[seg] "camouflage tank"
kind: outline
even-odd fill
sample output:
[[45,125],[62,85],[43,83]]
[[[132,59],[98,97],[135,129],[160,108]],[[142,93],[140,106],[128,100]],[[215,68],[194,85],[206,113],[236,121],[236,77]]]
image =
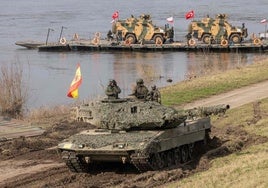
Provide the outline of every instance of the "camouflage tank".
[[63,159],[71,171],[76,172],[87,172],[91,164],[96,164],[100,162],[119,162],[132,164],[140,171],[155,170],[164,168],[173,165],[187,162],[192,158],[194,150],[194,146],[200,143],[205,143],[210,131],[211,127],[209,115],[213,114],[224,113],[230,107],[222,106],[210,107],[199,109],[199,108],[183,111],[178,111],[173,108],[164,106],[154,101],[145,101],[130,99],[107,99],[94,102],[73,108],[72,114],[75,120],[89,122],[98,128],[83,131],[66,139],[57,146],[61,154]]
[[190,23],[188,30],[188,35],[192,35],[195,38],[202,41],[207,44],[211,43],[212,42],[210,41],[219,43],[224,40],[225,40],[229,41],[233,43],[239,43],[245,38],[248,36],[247,30],[243,22],[242,27],[236,27],[231,25],[227,20],[227,16],[224,14],[218,14],[215,19],[208,17],[204,18],[201,20],[195,21],[195,20]]
[[166,28],[168,27],[163,28],[155,26],[152,22],[151,17],[150,15],[146,15],[142,14],[139,18],[132,16],[131,17],[124,20],[118,20],[113,23],[112,28],[112,32],[117,36],[119,40],[123,40],[126,44],[130,44],[141,43],[145,41],[154,41],[155,44],[162,44],[168,39],[172,39],[174,34],[173,28]]

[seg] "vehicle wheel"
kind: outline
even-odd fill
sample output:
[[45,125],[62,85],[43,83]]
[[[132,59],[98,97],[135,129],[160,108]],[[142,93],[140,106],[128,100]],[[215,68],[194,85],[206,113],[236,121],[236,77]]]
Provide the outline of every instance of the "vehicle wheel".
[[185,145],[181,147],[181,162],[184,163],[188,161],[189,152],[188,147],[189,146]]
[[205,44],[209,44],[210,43],[211,35],[207,34],[205,34],[202,36],[202,40]]
[[167,165],[168,167],[173,165],[174,163],[174,152],[172,151],[167,151],[166,156],[167,154],[166,158],[167,158],[166,162],[167,160]]
[[127,34],[127,37],[126,35],[125,41],[128,41],[129,44],[135,44],[136,43],[136,39],[134,34]]
[[159,164],[160,169],[161,169],[168,166],[167,155],[167,153],[166,152],[162,152],[158,155],[160,155],[161,161]]
[[180,164],[181,160],[181,152],[179,148],[176,148],[174,151],[174,161],[175,165],[176,165]]
[[239,34],[232,34],[230,38],[231,41],[236,44],[236,43],[240,43],[241,41],[241,36],[240,38]]
[[155,35],[153,39],[156,45],[162,45],[164,41],[163,37],[160,35]]
[[151,158],[150,163],[150,165],[153,170],[157,170],[163,168],[164,168],[165,165],[163,159],[162,154],[156,153],[157,154],[153,154],[150,158]]
[[193,142],[192,144],[190,144],[188,145],[189,151],[189,159],[192,159],[193,158],[194,144]]

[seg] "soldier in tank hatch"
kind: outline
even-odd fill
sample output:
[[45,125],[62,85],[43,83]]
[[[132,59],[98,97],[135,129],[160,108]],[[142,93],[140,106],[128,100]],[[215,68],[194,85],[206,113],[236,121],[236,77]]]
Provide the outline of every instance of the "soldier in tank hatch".
[[148,100],[157,102],[161,104],[161,96],[160,92],[156,86],[157,85],[153,85],[151,88],[151,90],[148,94],[147,98]]
[[131,95],[133,95],[137,98],[139,99],[143,99],[146,100],[147,98],[147,96],[149,91],[145,85],[144,86],[144,82],[143,79],[139,78],[140,79],[137,79],[135,88],[134,89]]
[[105,92],[108,97],[108,99],[117,99],[119,98],[118,96],[120,92],[121,94],[121,90],[119,86],[118,86],[116,81],[112,79],[109,81],[109,83],[105,91]]

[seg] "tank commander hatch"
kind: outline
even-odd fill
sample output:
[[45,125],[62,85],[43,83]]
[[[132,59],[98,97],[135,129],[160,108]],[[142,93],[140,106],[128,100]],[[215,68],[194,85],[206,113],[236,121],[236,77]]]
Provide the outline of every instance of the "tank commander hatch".
[[116,81],[112,79],[109,81],[109,83],[105,91],[105,92],[108,97],[108,99],[117,99],[119,98],[118,96],[120,92],[121,94],[121,90],[119,86],[118,86]]
[[136,86],[135,86],[131,95],[133,95],[138,99],[142,99],[147,100],[147,96],[149,91],[145,85],[144,84],[144,83],[143,79],[140,78],[136,80]]

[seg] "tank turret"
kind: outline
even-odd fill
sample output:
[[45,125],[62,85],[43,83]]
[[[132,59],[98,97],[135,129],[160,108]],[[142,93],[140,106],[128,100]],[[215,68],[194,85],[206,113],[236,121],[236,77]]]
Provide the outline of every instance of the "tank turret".
[[161,105],[157,102],[151,101],[145,101],[137,100],[129,98],[123,99],[106,99],[99,101],[92,102],[72,109],[72,118],[79,121],[84,121],[92,124],[99,128],[108,129],[128,130],[131,129],[142,129],[165,128],[171,128],[177,126],[185,121],[188,115],[183,111],[179,111],[174,109],[174,108]]

